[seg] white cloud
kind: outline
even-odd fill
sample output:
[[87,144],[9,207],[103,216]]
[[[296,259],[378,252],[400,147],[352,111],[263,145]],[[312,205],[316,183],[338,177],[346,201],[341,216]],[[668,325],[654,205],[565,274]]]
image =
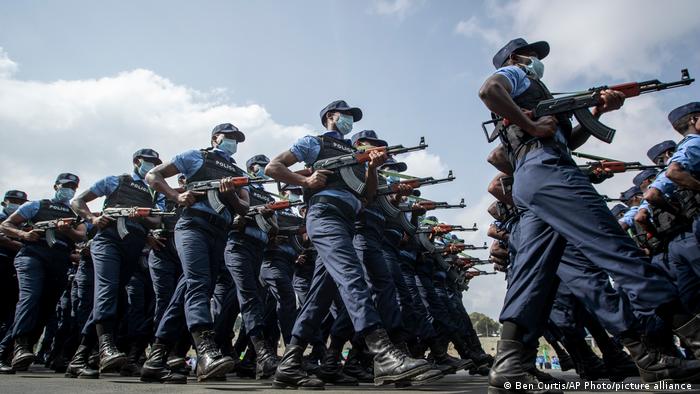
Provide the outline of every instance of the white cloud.
[[420,177],[431,177],[446,176],[449,169],[440,156],[425,150],[413,152],[397,157],[396,160],[405,162],[408,167],[407,173],[413,176]]
[[[0,79],[0,127],[3,137],[0,165],[5,171],[5,176],[0,179],[0,190],[15,188],[27,191],[32,199],[49,197],[55,176],[64,171],[74,172],[81,177],[81,188],[86,188],[101,177],[131,172],[131,154],[141,147],[155,148],[165,160],[182,151],[209,146],[210,130],[218,123],[231,122],[246,132],[246,141],[240,145],[237,156],[239,163],[258,153],[274,155],[288,148],[298,137],[311,132],[310,126],[286,126],[275,122],[265,108],[257,104],[239,105],[231,103],[220,88],[206,93],[179,85],[148,70],[138,69],[98,79],[45,82],[27,81],[9,78]],[[5,54],[6,64],[15,64]]]
[[424,3],[424,0],[375,0],[368,11],[373,14],[394,16],[400,19],[402,19],[406,17],[408,13],[412,12],[420,5]]
[[669,46],[685,42],[691,46],[700,30],[695,16],[700,7],[695,0],[680,0],[668,3],[651,0],[629,0],[612,2],[601,0],[581,2],[569,1],[517,0],[509,2],[487,2],[486,18],[478,21],[473,16],[458,23],[454,31],[472,37],[476,36],[486,41],[493,49],[493,53],[512,38],[522,37],[529,41],[544,40],[549,41],[552,51],[546,61],[545,80],[553,86],[570,81],[574,78],[584,77],[589,80],[600,81],[608,78],[629,79],[644,74],[657,74],[665,64],[672,62],[690,62],[695,53],[688,53],[686,59],[678,59],[671,56]]
[[17,63],[11,60],[5,50],[0,46],[0,79],[10,78],[17,71],[18,67]]

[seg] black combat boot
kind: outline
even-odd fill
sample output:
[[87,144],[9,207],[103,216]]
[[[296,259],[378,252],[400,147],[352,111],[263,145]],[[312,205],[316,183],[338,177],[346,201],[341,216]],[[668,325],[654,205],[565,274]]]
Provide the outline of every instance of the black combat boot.
[[540,382],[548,384],[555,383],[563,384],[567,382],[565,380],[556,378],[549,374],[540,370],[536,367],[535,362],[537,354],[537,348],[527,348],[523,354],[521,360],[521,364],[524,371],[532,375]]
[[0,355],[0,374],[15,374],[15,370],[12,368],[11,361],[9,361],[9,357],[5,357],[4,355]]
[[608,379],[614,382],[619,382],[628,377],[635,377],[639,376],[639,371],[630,356],[620,348],[616,347],[605,351],[603,354],[603,361],[608,375]]
[[286,347],[284,355],[278,365],[274,375],[272,384],[274,388],[287,388],[311,390],[324,390],[324,384],[322,381],[309,376],[302,366],[302,359],[304,349],[300,346],[290,344]]
[[131,346],[127,355],[127,360],[125,364],[121,367],[120,372],[120,376],[140,376],[141,366],[138,364],[144,352],[146,345],[144,341],[138,340],[131,344]]
[[573,341],[569,338],[566,338],[567,348],[574,362],[576,371],[581,379],[591,381],[599,380],[602,378],[608,377],[608,373],[603,362],[592,350],[585,340],[579,338]]
[[642,382],[647,383],[657,382],[662,380],[675,383],[696,383],[700,382],[700,361],[696,360],[685,360],[664,354],[655,343],[647,338],[643,340],[627,339],[623,339],[623,344],[630,353],[639,370],[639,372]]
[[197,365],[196,370],[197,380],[200,382],[217,378],[225,377],[226,373],[232,370],[234,366],[233,360],[227,356],[223,356],[220,351],[214,340],[214,330],[197,330],[191,333],[194,339],[197,355]]
[[256,358],[255,353],[253,349],[249,347],[245,352],[243,359],[235,366],[235,371],[236,375],[240,378],[245,378],[256,379]]
[[168,346],[160,343],[156,343],[152,345],[150,353],[147,359],[143,365],[140,372],[140,380],[143,382],[154,382],[170,384],[186,384],[187,380],[186,376],[181,374],[175,373],[171,371],[166,362],[168,351]]
[[72,359],[68,365],[65,373],[65,377],[73,378],[94,379],[100,378],[98,370],[89,366],[89,360],[91,353],[91,347],[81,343]]
[[332,339],[331,344],[327,349],[320,367],[316,374],[318,378],[319,378],[325,383],[341,386],[359,386],[359,383],[357,379],[344,373],[341,363],[342,351],[342,345],[334,344]]
[[685,346],[691,349],[696,359],[700,359],[700,315],[693,316],[693,318],[683,325],[675,329],[674,328],[674,333],[680,337]]
[[360,351],[357,350],[356,346],[353,345],[349,352],[344,365],[343,369],[344,375],[350,376],[354,378],[358,381],[362,383],[371,383],[374,381],[374,377],[362,364],[360,357]]
[[274,375],[276,371],[278,362],[279,362],[276,352],[272,350],[268,342],[261,338],[251,336],[250,338],[254,346],[256,355],[257,356],[255,374],[256,379],[266,379]]
[[446,366],[450,368],[442,373],[451,374],[464,369],[468,370],[476,366],[471,359],[463,359],[450,356],[447,352],[448,342],[440,338],[435,338],[428,343],[430,350],[429,360],[432,359],[438,367]]
[[480,344],[476,345],[469,345],[467,341],[463,337],[456,335],[452,336],[452,341],[461,359],[471,359],[474,365],[468,369],[471,376],[478,374],[484,376],[488,376],[489,369],[493,362],[493,357],[480,350],[480,352],[475,351],[474,349],[481,349]]
[[35,355],[32,351],[32,346],[28,337],[26,336],[22,336],[14,339],[14,352],[12,360],[12,368],[16,371],[26,371],[35,359]]
[[389,338],[387,333],[382,327],[369,333],[364,337],[368,348],[374,356],[374,377],[375,385],[381,385],[409,379],[425,372],[431,369],[430,364],[425,360],[411,358],[392,343]]
[[[521,364],[521,360],[525,351],[522,344],[517,341],[500,339],[497,345],[497,354],[489,373],[489,382],[488,393],[493,394],[512,393],[517,392],[523,394],[529,393],[546,394],[550,394],[563,393],[563,391],[555,390],[537,390],[538,382],[533,376],[525,372]],[[516,390],[516,385],[520,386],[520,390]]]
[[116,371],[120,370],[123,365],[127,362],[127,355],[119,351],[114,341],[113,335],[110,333],[104,333],[98,337],[99,345],[99,356],[100,360],[99,365],[99,369],[101,373]]

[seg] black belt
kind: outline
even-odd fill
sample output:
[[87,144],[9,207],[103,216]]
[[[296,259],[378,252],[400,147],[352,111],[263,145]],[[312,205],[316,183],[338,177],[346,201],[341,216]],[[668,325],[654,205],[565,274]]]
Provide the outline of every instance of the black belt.
[[209,224],[223,231],[227,231],[229,223],[221,217],[217,215],[212,214],[196,209],[185,209],[182,214],[182,216],[196,217],[205,220]]
[[354,209],[350,205],[339,198],[323,195],[312,196],[309,205],[310,208],[313,204],[320,203],[326,203],[332,205],[338,209],[342,214],[346,218],[354,222],[356,214]]

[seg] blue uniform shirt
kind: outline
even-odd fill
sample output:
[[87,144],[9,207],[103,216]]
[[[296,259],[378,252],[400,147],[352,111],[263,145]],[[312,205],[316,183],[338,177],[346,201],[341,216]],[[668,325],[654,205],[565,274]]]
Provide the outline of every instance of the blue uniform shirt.
[[[518,96],[525,92],[530,86],[531,82],[526,73],[519,67],[514,65],[498,68],[494,74],[501,75],[508,79],[511,85],[511,91],[510,96],[513,98]],[[554,138],[559,142],[566,146],[568,143],[559,129],[557,129]]]
[[[266,232],[257,227],[253,226],[246,226],[244,232],[247,235],[257,239],[265,243],[269,242],[269,238]],[[264,191],[264,184],[252,184],[251,187]],[[273,214],[276,215],[276,213]]]
[[624,223],[629,227],[634,227],[634,217],[639,210],[641,206],[634,206],[629,209],[619,221],[622,223]]
[[670,162],[675,162],[681,165],[686,170],[692,172],[700,172],[700,135],[692,134],[687,136],[679,143],[676,151],[670,160]]
[[[184,174],[186,178],[190,178],[192,176],[201,168],[204,163],[204,158],[202,152],[199,150],[190,150],[175,156],[171,161],[176,167],[180,173]],[[211,207],[206,199],[195,203],[190,207],[198,210],[223,217],[229,224],[232,219],[232,215],[227,206],[221,213],[218,213]],[[235,164],[235,160],[229,156],[222,150],[215,148],[212,151],[231,163],[231,164]],[[243,187],[247,192],[248,188]]]
[[[321,149],[320,141],[315,136],[303,136],[289,149],[299,162],[303,162],[310,165],[316,161]],[[324,195],[340,199],[349,203],[357,214],[361,210],[362,206],[361,201],[351,192],[347,190],[329,189],[318,191],[317,195]],[[328,136],[336,139],[343,140],[343,135],[336,131],[330,131],[323,134],[324,136]]]
[[665,172],[660,172],[654,180],[649,186],[650,188],[654,188],[662,192],[664,195],[669,196],[677,189],[677,185],[673,182],[666,176]]

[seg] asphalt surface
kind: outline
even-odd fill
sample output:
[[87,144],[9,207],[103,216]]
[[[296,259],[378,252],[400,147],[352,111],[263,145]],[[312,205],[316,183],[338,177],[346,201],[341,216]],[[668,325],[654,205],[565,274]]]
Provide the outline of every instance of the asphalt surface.
[[[272,389],[270,381],[258,381],[238,378],[231,376],[227,382],[198,383],[191,377],[186,385],[169,385],[141,383],[136,377],[124,377],[114,374],[106,374],[97,380],[70,379],[46,369],[41,369],[34,366],[30,372],[24,372],[13,375],[0,375],[0,393],[50,393],[54,394],[73,393],[166,393],[170,394],[177,393],[287,393],[295,391]],[[464,371],[454,375],[450,375],[439,381],[418,388],[396,389],[392,386],[376,387],[370,384],[364,384],[357,387],[338,387],[327,385],[325,391],[336,393],[355,393],[366,391],[392,391],[403,393],[487,393],[487,377],[471,376]],[[579,379],[574,373],[555,371],[553,375],[568,380],[573,386],[564,392],[584,393],[589,392],[677,392],[681,393],[695,392],[700,393],[700,385],[695,385],[690,389],[686,388],[679,390],[643,390],[620,387],[616,390],[610,386],[600,387],[594,390]],[[639,378],[627,380],[623,383],[639,383]],[[605,380],[595,384],[612,384]]]

